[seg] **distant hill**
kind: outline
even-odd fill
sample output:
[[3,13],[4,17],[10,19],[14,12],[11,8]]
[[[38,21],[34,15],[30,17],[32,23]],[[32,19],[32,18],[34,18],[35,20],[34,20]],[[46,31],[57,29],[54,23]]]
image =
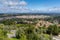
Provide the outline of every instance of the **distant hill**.
[[0,13],[0,17],[5,16],[14,16],[25,15],[44,15],[55,16],[60,16],[60,13]]

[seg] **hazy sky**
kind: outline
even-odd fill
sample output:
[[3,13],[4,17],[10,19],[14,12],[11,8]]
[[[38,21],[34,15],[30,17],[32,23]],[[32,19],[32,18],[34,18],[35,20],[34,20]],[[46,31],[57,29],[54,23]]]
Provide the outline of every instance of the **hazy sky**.
[[11,13],[9,12],[14,13],[15,11],[15,13],[28,12],[36,12],[34,11],[39,12],[60,12],[60,0],[0,0],[0,13]]

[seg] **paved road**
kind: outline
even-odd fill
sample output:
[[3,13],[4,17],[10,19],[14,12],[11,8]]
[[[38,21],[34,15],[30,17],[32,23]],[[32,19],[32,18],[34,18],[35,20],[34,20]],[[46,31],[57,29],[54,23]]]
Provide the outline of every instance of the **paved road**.
[[58,36],[54,36],[53,39],[58,40],[60,40],[60,37]]

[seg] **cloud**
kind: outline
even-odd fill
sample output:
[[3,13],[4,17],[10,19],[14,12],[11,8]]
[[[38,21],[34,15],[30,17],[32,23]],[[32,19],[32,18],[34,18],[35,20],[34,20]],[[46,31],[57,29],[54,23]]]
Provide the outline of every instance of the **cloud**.
[[33,9],[32,12],[37,13],[60,13],[60,7],[52,7],[52,8],[40,9],[35,9],[37,10]]
[[14,2],[10,1],[9,2],[5,2],[5,5],[9,5],[13,6],[18,5],[18,2]]
[[19,1],[15,1],[9,0],[11,1],[3,1],[3,4],[6,5],[15,6],[19,5],[22,6],[26,6],[28,4],[24,1],[21,1],[17,2]]
[[22,6],[26,6],[28,4],[24,1],[21,1],[19,4]]
[[6,1],[5,0],[4,5],[9,6],[7,5],[14,6],[20,5],[19,2],[10,1]]
[[56,7],[52,7],[54,8],[50,8],[49,11],[59,11],[60,9],[60,8]]
[[[1,11],[0,12],[28,12],[29,9],[28,9],[26,5],[28,4],[24,1],[20,1],[12,0],[1,0],[3,1],[0,0],[0,2],[3,4],[0,4],[4,6],[1,7],[0,5],[0,9]],[[25,8],[25,6],[26,6],[26,7]]]
[[[28,3],[24,1],[20,1],[10,0],[3,0],[2,3],[4,6],[0,8],[2,12],[21,12],[19,13],[25,12],[23,13],[29,12],[33,13],[42,12],[41,10],[31,9],[26,6],[27,4]],[[44,12],[45,12],[45,11],[44,10]]]
[[49,8],[48,11],[49,12],[56,13],[60,13],[60,7],[51,7],[53,8]]
[[18,13],[17,12],[21,13],[25,12],[24,13],[32,12],[30,13],[54,13],[52,12],[56,13],[60,13],[60,7],[55,7],[44,9],[40,10],[42,9],[31,9],[26,6],[27,4],[28,6],[28,3],[24,1],[21,1],[17,0],[19,1],[15,0],[0,0],[0,14],[2,12],[6,13],[4,12],[9,12],[7,13],[12,12]]

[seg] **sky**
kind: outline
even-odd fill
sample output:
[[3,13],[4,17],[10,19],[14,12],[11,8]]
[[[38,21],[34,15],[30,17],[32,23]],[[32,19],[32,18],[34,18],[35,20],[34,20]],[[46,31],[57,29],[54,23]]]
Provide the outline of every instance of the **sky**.
[[36,12],[41,13],[60,13],[60,0],[0,0],[0,13],[38,13]]

